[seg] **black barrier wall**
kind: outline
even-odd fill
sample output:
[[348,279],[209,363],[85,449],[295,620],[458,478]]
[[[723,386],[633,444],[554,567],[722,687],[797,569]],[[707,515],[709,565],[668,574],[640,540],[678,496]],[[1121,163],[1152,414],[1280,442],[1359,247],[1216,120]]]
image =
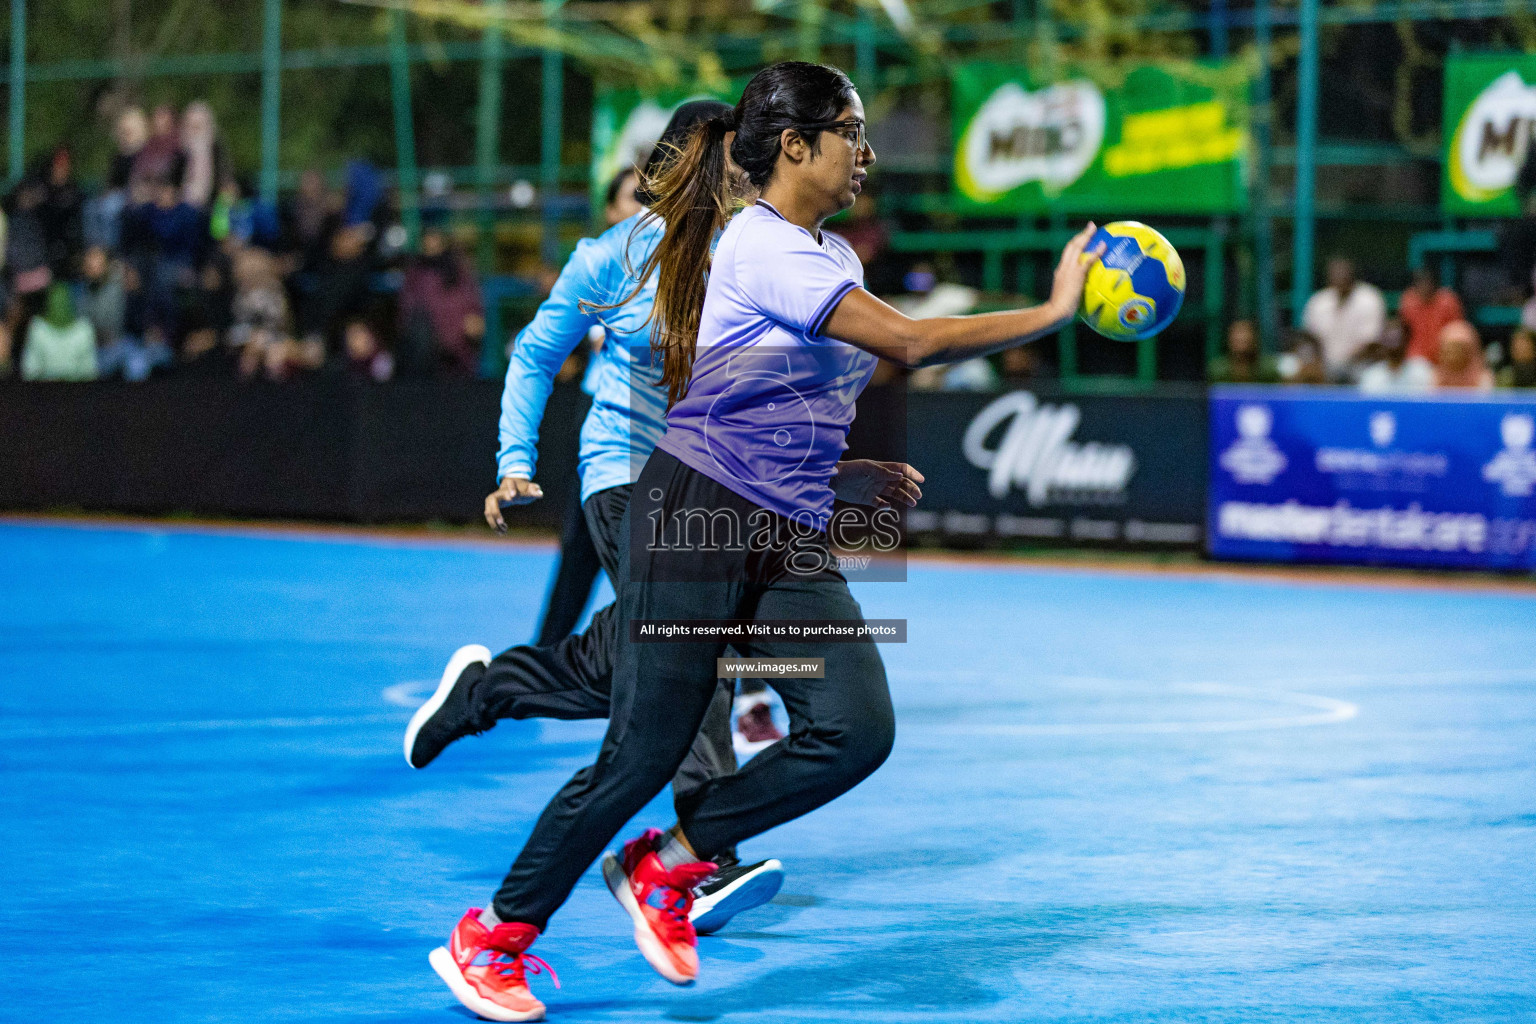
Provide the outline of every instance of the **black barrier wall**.
[[[145,514],[194,514],[338,520],[369,523],[440,520],[459,524],[480,521],[484,496],[494,488],[500,385],[495,381],[399,382],[379,387],[337,379],[303,380],[281,384],[175,377],[141,384],[9,384],[0,389],[0,506],[14,511],[65,508]],[[511,525],[558,527],[572,487],[576,460],[576,430],[588,399],[572,384],[555,388],[540,444],[539,477],[548,498],[511,511]]]
[[[0,388],[0,508],[15,510],[73,509],[134,513],[272,517],[377,523],[430,521],[475,524],[494,481],[501,385],[494,381],[359,383],[337,378],[275,384],[183,377],[138,384],[7,384]],[[1089,395],[1023,390],[1000,393],[924,393],[889,387],[870,389],[860,398],[846,457],[909,461],[925,475],[923,503],[907,516],[908,535],[949,543],[1018,542],[1195,546],[1200,541],[1206,482],[1206,413],[1203,389]],[[538,477],[547,498],[509,511],[511,525],[557,528],[575,491],[577,433],[588,400],[574,384],[555,388],[541,432]]]

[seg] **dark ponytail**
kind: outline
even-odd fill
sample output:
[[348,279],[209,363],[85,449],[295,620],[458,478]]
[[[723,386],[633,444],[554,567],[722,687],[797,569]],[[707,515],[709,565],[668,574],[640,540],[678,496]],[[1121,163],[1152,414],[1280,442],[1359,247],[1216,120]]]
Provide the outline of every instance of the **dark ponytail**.
[[696,124],[682,145],[657,147],[663,158],[649,162],[640,189],[653,215],[665,224],[664,237],[634,276],[642,283],[657,271],[657,295],[652,311],[651,352],[661,358],[669,408],[682,398],[690,384],[707,284],[708,261],[715,233],[726,224],[735,197],[725,166],[724,137],[734,130],[731,157],[758,189],[767,185],[776,167],[784,129],[793,129],[805,137],[814,150],[819,144],[820,126],[836,120],[855,96],[854,86],[843,71],[823,65],[795,61],[776,64],[758,73],[748,84],[735,108]]
[[732,195],[726,173],[724,138],[734,127],[734,111],[708,120],[695,127],[683,146],[659,163],[641,187],[650,201],[650,216],[659,218],[666,227],[662,239],[634,275],[636,280],[646,282],[654,271],[657,275],[656,299],[652,310],[651,350],[662,361],[662,382],[667,388],[669,410],[685,394],[690,380],[707,285],[707,268],[714,235],[728,220]]

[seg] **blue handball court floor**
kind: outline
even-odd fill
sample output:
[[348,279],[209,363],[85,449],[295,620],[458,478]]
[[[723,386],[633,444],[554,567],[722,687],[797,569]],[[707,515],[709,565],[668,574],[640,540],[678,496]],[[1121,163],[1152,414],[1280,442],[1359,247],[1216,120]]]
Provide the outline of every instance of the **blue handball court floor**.
[[[592,870],[535,948],[560,972],[563,989],[532,979],[554,1022],[1536,1021],[1536,598],[1532,592],[1193,572],[1163,573],[913,561],[907,583],[856,585],[867,616],[908,619],[910,642],[883,647],[898,711],[898,745],[887,765],[845,798],[745,845],[745,855],[781,857],[789,875],[780,897],[701,943],[701,983],[677,990],[653,974],[633,948],[630,926]],[[466,1017],[426,963],[464,909],[487,899],[547,797],[595,751],[603,723],[506,723],[413,773],[399,753],[403,723],[458,644],[510,645],[531,635],[553,563],[549,546],[82,524],[0,523],[0,1021],[462,1023]],[[669,824],[669,806],[658,799],[634,824]]]

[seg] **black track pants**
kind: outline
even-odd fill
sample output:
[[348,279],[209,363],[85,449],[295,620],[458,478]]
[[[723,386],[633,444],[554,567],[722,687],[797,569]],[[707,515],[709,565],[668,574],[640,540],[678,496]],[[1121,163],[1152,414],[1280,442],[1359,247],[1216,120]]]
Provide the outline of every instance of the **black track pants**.
[[[595,613],[588,629],[548,646],[520,645],[495,656],[474,691],[484,722],[510,718],[600,719],[609,717],[614,662],[621,643],[617,628],[617,607],[611,604]],[[707,780],[736,771],[731,731],[732,692],[729,682],[720,686],[689,753],[673,778],[674,793],[679,802],[690,796]],[[634,485],[622,485],[595,493],[582,505],[592,545],[617,594],[623,545],[628,541],[625,514]]]
[[[687,755],[718,691],[716,661],[727,645],[711,642],[633,643],[622,643],[615,671],[609,728],[595,764],[579,771],[549,803],[492,903],[499,917],[543,927],[587,868],[634,815],[667,784]],[[824,657],[825,679],[774,679],[791,719],[790,735],[754,758],[740,772],[711,779],[677,801],[680,825],[696,850],[723,849],[803,814],[840,795],[874,771],[888,755],[894,739],[894,720],[883,665],[873,642],[772,641],[746,643],[745,657]],[[622,629],[633,619],[862,619],[862,612],[835,567],[807,575],[796,573],[781,552],[661,550],[637,535],[626,547],[628,573],[620,595]],[[658,449],[650,458],[638,481],[629,513],[635,524],[688,509],[725,510],[742,518],[768,513]]]

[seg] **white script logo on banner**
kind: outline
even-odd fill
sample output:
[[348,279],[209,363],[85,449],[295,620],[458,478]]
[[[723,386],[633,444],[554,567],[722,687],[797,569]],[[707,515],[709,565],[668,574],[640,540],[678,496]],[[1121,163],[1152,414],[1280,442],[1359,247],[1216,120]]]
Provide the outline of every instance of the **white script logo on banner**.
[[1240,437],[1219,456],[1220,464],[1238,483],[1268,485],[1287,465],[1287,458],[1269,438],[1273,423],[1273,414],[1266,405],[1249,404],[1238,407],[1234,419]]
[[1501,435],[1505,448],[1483,467],[1482,475],[1487,482],[1499,484],[1504,495],[1512,497],[1529,497],[1536,486],[1536,453],[1532,449],[1533,438],[1536,438],[1536,422],[1531,415],[1511,413],[1504,415],[1501,424]]
[[[1107,503],[1121,500],[1136,468],[1136,458],[1130,446],[1095,442],[1077,443],[1070,439],[1082,418],[1078,405],[1041,405],[1030,392],[1013,392],[994,401],[979,412],[968,427],[963,438],[963,451],[970,464],[989,471],[988,489],[993,498],[1003,499],[1013,486],[1025,492],[1031,505],[1040,506],[1054,501]],[[987,448],[987,438],[1000,426],[1004,428],[996,448]]]

